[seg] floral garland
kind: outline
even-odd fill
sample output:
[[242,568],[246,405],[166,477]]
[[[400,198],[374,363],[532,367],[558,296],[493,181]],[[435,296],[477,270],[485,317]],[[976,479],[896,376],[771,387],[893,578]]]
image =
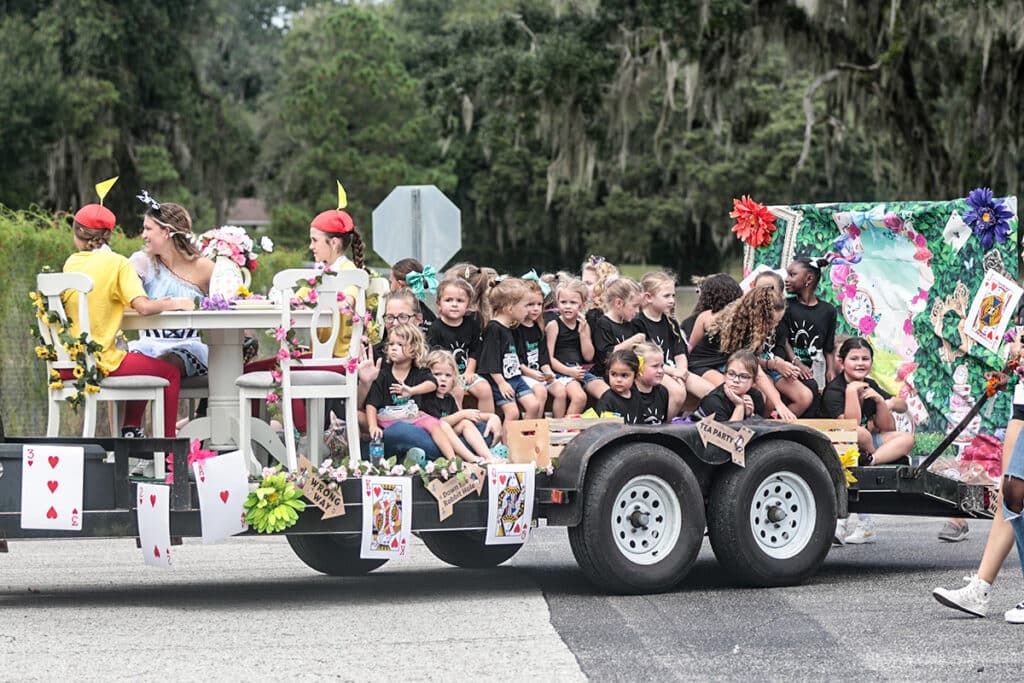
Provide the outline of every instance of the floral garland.
[[[451,477],[464,482],[468,480],[463,470],[467,463],[457,455],[450,460],[442,457],[432,461],[426,459],[425,454],[420,452],[415,456],[408,454],[402,463],[398,463],[396,456],[380,460],[376,463],[366,460],[360,460],[353,466],[342,460],[335,465],[331,459],[326,460],[318,467],[318,474],[332,490],[347,479],[369,476],[419,476],[425,486],[432,480],[448,481]],[[537,467],[537,474],[551,475],[558,466],[558,458],[553,458],[550,465],[544,468]]]
[[253,271],[257,268],[259,253],[271,253],[274,248],[272,240],[265,236],[261,237],[258,243],[251,238],[242,227],[226,225],[202,233],[197,239],[201,253],[206,257],[213,260],[220,256],[227,257],[239,265]]
[[748,196],[744,195],[741,199],[733,199],[734,210],[728,215],[737,221],[732,230],[743,242],[754,248],[766,246],[771,242],[772,236],[777,228],[775,216],[763,205],[754,201]]
[[[89,355],[98,360],[103,349],[102,345],[92,340],[84,331],[75,338],[65,329],[58,313],[49,309],[47,298],[39,291],[31,291],[28,296],[33,302],[36,317],[46,322],[57,334],[59,342],[75,365],[72,371],[76,392],[65,399],[75,410],[84,402],[86,395],[99,393],[100,385],[106,374],[97,364],[88,364]],[[37,357],[45,361],[57,361],[59,357],[55,346],[45,340],[37,326],[30,330],[36,341],[35,352]],[[65,388],[64,380],[56,369],[50,369],[48,388],[57,392]]]

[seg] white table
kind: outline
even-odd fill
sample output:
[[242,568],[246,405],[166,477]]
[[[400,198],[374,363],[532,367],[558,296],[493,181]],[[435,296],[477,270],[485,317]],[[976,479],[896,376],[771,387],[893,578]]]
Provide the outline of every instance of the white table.
[[[269,307],[265,309],[173,311],[145,317],[132,311],[125,311],[122,328],[126,330],[165,329],[195,329],[204,332],[203,337],[209,348],[209,394],[207,416],[188,423],[177,435],[207,441],[210,449],[223,450],[237,448],[239,405],[235,380],[243,373],[242,350],[245,329],[265,330],[281,324],[281,310]],[[267,423],[252,417],[250,431],[254,441],[262,446],[282,463],[285,452],[284,445]],[[311,325],[312,311],[291,311],[298,327]],[[272,349],[268,356],[278,350]]]

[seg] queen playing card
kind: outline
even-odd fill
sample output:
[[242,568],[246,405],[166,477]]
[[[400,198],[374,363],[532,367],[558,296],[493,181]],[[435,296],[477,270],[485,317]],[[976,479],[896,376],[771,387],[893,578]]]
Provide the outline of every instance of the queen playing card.
[[973,301],[963,328],[967,335],[995,353],[1002,343],[1003,336],[1011,320],[1023,290],[1013,282],[994,270],[988,270]]
[[489,545],[510,544],[523,544],[528,537],[532,518],[534,491],[535,470],[533,464],[493,464],[488,466],[488,517],[485,543]]
[[364,559],[388,559],[403,558],[407,556],[409,539],[412,522],[412,494],[411,479],[406,477],[391,477],[371,476],[363,478],[362,517],[362,532],[360,548],[360,557]]
[[25,444],[22,450],[21,529],[69,530],[80,531],[82,527],[82,511],[84,464],[84,449],[79,446],[58,446]]

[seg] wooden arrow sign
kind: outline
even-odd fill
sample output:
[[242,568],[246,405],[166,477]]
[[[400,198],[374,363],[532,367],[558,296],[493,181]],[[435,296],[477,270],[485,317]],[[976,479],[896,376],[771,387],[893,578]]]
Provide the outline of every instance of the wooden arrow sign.
[[710,415],[697,423],[697,429],[702,442],[706,448],[710,444],[721,448],[730,454],[732,462],[741,467],[745,467],[745,448],[756,432],[746,427],[734,429],[723,424],[717,423],[713,415]]

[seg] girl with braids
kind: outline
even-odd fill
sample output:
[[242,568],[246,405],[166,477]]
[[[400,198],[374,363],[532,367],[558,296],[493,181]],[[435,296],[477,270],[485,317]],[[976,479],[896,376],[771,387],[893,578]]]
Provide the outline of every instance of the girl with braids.
[[[351,216],[343,209],[332,209],[321,213],[314,218],[309,228],[310,248],[315,263],[337,272],[364,267],[364,242]],[[334,349],[334,357],[343,358],[347,356],[352,330],[350,316],[342,315],[338,337]],[[305,402],[301,400],[292,400],[293,423],[300,433],[306,433]],[[245,365],[244,372],[270,371],[276,367],[276,357],[251,362]],[[354,310],[357,291],[354,287],[345,290],[345,306]],[[323,371],[327,370],[344,374],[344,365],[312,368]],[[329,338],[329,330],[325,330],[321,340]],[[352,260],[345,255],[351,248]],[[304,367],[300,366],[294,369],[301,371]],[[309,358],[309,353],[300,357]],[[325,414],[330,412],[329,406]]]
[[[138,197],[147,207],[143,220],[142,238],[145,247],[128,258],[142,282],[147,295],[154,299],[167,296],[193,299],[207,295],[214,266],[213,261],[201,255],[193,240],[192,220],[185,207],[172,203],[159,203],[144,190]],[[143,330],[138,340],[129,342],[129,350],[168,362],[177,367],[182,378],[208,374],[208,350],[195,329],[165,329],[161,330]]]
[[[753,289],[737,301],[730,304],[712,318],[707,327],[707,332],[691,350],[689,356],[690,372],[703,377],[714,385],[722,384],[728,357],[743,348],[757,355],[774,340],[776,327],[785,313],[785,303],[773,287],[762,286]],[[765,373],[758,373],[754,385],[765,397],[770,409],[773,405],[775,411],[781,419],[791,420],[797,418]]]
[[[116,220],[113,212],[99,204],[89,204],[76,213],[73,225],[73,237],[77,252],[68,257],[63,267],[63,272],[87,274],[93,281],[93,289],[87,295],[92,340],[103,346],[96,363],[108,377],[153,376],[167,379],[168,385],[163,389],[164,416],[154,416],[154,420],[163,419],[165,437],[174,437],[176,433],[176,415],[181,375],[177,367],[159,359],[117,348],[115,342],[123,317],[124,308],[130,306],[143,316],[171,310],[193,310],[193,299],[165,297],[156,300],[148,297],[138,276],[127,259],[111,250],[108,245]],[[145,408],[145,401],[129,401],[126,405],[123,435],[141,436],[141,422]],[[76,318],[78,314],[78,292],[65,292],[64,305],[70,325],[70,335],[77,337],[80,332]]]
[[814,293],[821,278],[821,269],[829,263],[825,258],[813,259],[806,257],[797,257],[787,266],[786,289],[793,296],[788,299],[788,308],[782,324],[789,345],[786,351],[788,361],[796,366],[802,378],[806,380],[814,380],[813,364],[817,361],[824,364],[825,375],[822,385],[836,376],[838,371],[835,355],[835,334],[837,323],[837,310],[829,303],[818,299]]
[[728,274],[720,273],[705,277],[699,284],[699,292],[697,302],[691,316],[681,323],[681,328],[687,339],[689,349],[693,349],[704,335],[706,326],[713,316],[719,312],[729,304],[740,298],[743,294],[738,282]]

